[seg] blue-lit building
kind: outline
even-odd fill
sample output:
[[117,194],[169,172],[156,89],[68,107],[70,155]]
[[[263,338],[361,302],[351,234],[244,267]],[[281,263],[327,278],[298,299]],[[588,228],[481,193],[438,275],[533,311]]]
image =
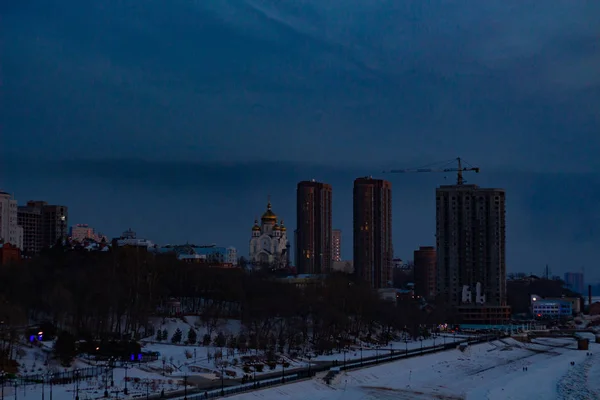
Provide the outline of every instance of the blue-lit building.
[[531,301],[533,318],[544,319],[553,319],[566,318],[572,316],[573,310],[571,302],[566,300],[554,299],[543,299],[536,296],[532,296]]

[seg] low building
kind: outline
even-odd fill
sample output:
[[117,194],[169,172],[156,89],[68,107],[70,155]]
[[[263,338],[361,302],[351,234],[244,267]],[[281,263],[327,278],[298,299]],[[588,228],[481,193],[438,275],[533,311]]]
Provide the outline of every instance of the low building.
[[592,303],[589,308],[589,315],[600,315],[600,302],[594,302],[596,303]]
[[457,308],[458,313],[462,322],[466,324],[487,324],[496,325],[505,323],[511,319],[511,306],[494,306],[483,304],[474,304],[462,305]]
[[572,316],[573,311],[571,302],[561,299],[540,299],[532,295],[532,313],[534,318],[543,319],[552,319],[567,318]]
[[0,265],[4,265],[12,263],[17,263],[21,261],[21,251],[18,246],[7,243],[2,243],[0,246]]
[[354,268],[353,261],[333,261],[332,266],[332,270],[337,272],[341,272],[349,274],[351,274],[354,272]]
[[294,285],[298,288],[305,288],[311,286],[320,286],[324,285],[326,275],[318,274],[300,274],[296,275],[292,275],[281,278],[277,278],[278,281],[281,282]]

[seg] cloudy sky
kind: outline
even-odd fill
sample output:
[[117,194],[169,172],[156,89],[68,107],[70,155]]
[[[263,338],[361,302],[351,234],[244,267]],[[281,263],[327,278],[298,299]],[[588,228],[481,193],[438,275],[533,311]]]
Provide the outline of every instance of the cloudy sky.
[[[600,2],[593,0],[464,0],[460,1],[356,0],[168,0],[22,0],[1,3],[1,156],[19,168],[2,168],[0,185],[23,201],[34,197],[69,204],[73,223],[88,222],[113,235],[131,226],[158,241],[214,241],[247,248],[246,226],[262,209],[267,193],[280,194],[280,208],[292,222],[295,178],[326,178],[339,186],[335,222],[349,233],[351,220],[349,192],[353,175],[376,174],[382,167],[413,167],[461,156],[483,169],[473,182],[511,188],[509,214],[509,269],[538,271],[548,262],[558,272],[585,266],[590,275],[597,266],[600,178]],[[393,178],[395,197],[395,246],[406,260],[415,246],[432,242],[432,209],[424,207],[443,177]]]

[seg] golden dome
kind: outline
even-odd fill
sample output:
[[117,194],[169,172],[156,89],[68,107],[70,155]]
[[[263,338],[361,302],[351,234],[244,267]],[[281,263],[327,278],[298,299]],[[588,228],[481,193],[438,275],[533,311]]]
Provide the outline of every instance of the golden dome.
[[281,225],[280,227],[281,231],[285,231],[288,229],[284,226],[284,222],[285,221],[281,220]]
[[280,230],[281,229],[279,224],[275,223],[274,227],[273,225],[273,230],[276,231]]
[[254,225],[252,228],[253,231],[260,231],[260,226],[258,224],[258,220],[256,219],[255,218]]
[[265,213],[262,215],[261,220],[264,223],[276,223],[277,219],[277,217],[275,213],[273,213],[272,208],[270,201],[269,201],[267,205],[267,209]]

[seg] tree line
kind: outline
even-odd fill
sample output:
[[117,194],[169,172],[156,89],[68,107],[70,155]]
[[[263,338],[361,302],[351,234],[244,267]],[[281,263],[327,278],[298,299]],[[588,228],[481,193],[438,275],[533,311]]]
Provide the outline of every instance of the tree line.
[[[448,312],[441,306],[431,310],[414,301],[394,303],[384,301],[366,285],[345,274],[332,274],[321,283],[300,288],[277,279],[267,272],[246,272],[241,269],[223,269],[179,261],[174,255],[150,253],[137,247],[113,247],[107,252],[76,250],[56,246],[16,265],[0,266],[0,313],[2,341],[16,336],[20,328],[42,321],[49,321],[60,330],[80,338],[119,338],[130,334],[135,339],[151,336],[161,340],[172,340],[156,332],[148,319],[162,312],[169,299],[179,299],[201,317],[209,336],[219,335],[219,321],[225,318],[241,319],[243,331],[234,339],[242,348],[291,350],[309,346],[320,351],[327,351],[343,344],[360,340],[384,343],[400,330],[415,337],[421,334],[421,326],[444,322]],[[189,342],[208,342],[207,338],[186,337]],[[181,337],[186,332],[177,334],[175,341],[180,343]]]

